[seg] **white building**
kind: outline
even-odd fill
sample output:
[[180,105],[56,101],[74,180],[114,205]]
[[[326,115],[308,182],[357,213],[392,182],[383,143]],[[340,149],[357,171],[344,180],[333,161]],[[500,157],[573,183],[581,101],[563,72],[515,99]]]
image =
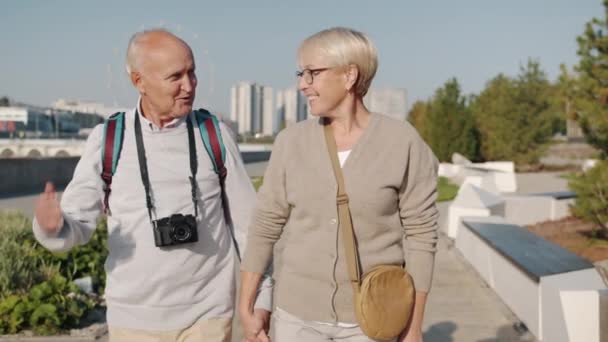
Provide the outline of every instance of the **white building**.
[[230,119],[238,123],[238,134],[263,135],[272,135],[272,123],[273,93],[272,88],[252,82],[240,82],[231,88],[231,110]]
[[230,119],[237,123],[238,131],[239,134],[249,132],[251,128],[252,97],[251,84],[245,82],[241,82],[231,88],[231,110]]
[[395,88],[371,88],[364,98],[364,102],[368,110],[372,112],[383,114],[405,122],[407,115],[407,92],[405,89]]
[[28,124],[28,112],[27,108],[17,107],[0,107],[0,122],[21,122],[24,124]]
[[274,130],[275,134],[284,127],[287,127],[300,121],[308,119],[309,117],[308,105],[306,97],[301,94],[295,87],[291,87],[278,92],[277,95],[277,104],[276,108],[277,118]]
[[270,136],[274,133],[273,129],[274,119],[274,115],[275,113],[273,109],[273,89],[269,87],[263,87],[262,94],[263,99],[262,104],[262,134],[266,136]]
[[117,112],[127,112],[131,110],[130,108],[112,107],[105,106],[104,104],[94,102],[73,100],[59,99],[53,103],[52,106],[55,109],[71,112],[75,112],[96,114],[100,115],[105,118]]

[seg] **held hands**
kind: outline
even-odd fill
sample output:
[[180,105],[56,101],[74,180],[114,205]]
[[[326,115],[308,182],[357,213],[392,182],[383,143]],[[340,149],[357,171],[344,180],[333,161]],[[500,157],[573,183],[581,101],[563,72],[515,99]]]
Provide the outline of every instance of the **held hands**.
[[52,182],[47,182],[45,186],[44,192],[40,194],[35,203],[35,216],[38,223],[44,232],[51,235],[56,234],[60,227],[62,216],[58,197]]
[[250,311],[245,313],[241,312],[241,322],[243,329],[243,333],[247,342],[269,342],[270,340],[268,336],[268,333],[270,321],[270,312],[262,309],[255,309],[252,314]]

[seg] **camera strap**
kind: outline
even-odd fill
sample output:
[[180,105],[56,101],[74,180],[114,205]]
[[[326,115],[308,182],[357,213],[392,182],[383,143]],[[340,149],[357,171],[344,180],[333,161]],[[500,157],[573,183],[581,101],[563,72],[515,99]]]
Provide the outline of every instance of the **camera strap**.
[[[146,204],[150,220],[152,223],[152,211],[154,207],[152,203],[152,198],[150,192],[150,184],[144,145],[140,120],[138,111],[136,109],[135,116],[135,134],[137,151],[141,176],[146,195]],[[194,132],[192,123],[189,114],[186,119],[187,123],[189,148],[189,153],[191,176],[189,177],[191,188],[191,195],[194,206],[195,216],[198,217],[197,190],[196,175],[198,166],[196,158],[196,147],[194,139]]]

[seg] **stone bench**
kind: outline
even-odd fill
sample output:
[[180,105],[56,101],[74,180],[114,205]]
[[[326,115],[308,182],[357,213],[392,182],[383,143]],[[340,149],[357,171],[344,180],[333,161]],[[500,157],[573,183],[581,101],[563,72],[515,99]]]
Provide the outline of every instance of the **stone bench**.
[[600,296],[598,291],[606,287],[593,265],[586,260],[498,216],[462,218],[456,240],[456,246],[467,260],[487,283],[540,341],[578,341],[599,342],[600,320]]
[[566,217],[570,215],[570,206],[574,204],[576,197],[576,193],[569,191],[558,191],[554,192],[537,193],[518,195],[508,195],[504,197],[505,201],[505,209],[504,216],[507,221],[519,225],[524,225],[533,224],[549,220],[558,220]]

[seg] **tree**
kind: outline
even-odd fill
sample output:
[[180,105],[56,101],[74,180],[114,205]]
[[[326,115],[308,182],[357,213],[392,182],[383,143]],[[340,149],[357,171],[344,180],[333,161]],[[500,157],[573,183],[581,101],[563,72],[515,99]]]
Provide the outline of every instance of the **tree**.
[[577,38],[580,60],[575,69],[580,76],[578,85],[579,89],[577,107],[579,122],[589,143],[599,148],[602,152],[604,158],[608,157],[608,35],[608,0],[603,1],[605,10],[604,19],[594,18],[586,24],[584,33]]
[[[560,74],[557,81],[554,86],[554,90],[552,96],[552,106],[557,114],[556,119],[557,130],[554,126],[554,132],[558,132],[565,133],[569,130],[580,130],[577,125],[578,119],[578,115],[575,104],[576,102],[578,87],[578,76],[575,74],[568,71],[567,67],[563,64],[560,65]],[[573,131],[569,133],[576,135],[579,133]]]
[[478,138],[478,134],[475,126],[475,122],[466,100],[461,94],[460,85],[456,79],[452,78],[445,83],[443,87],[438,89],[435,94],[428,107],[428,111],[425,116],[424,125],[424,131],[427,136],[427,142],[433,150],[435,154],[440,161],[450,161],[453,153],[457,152],[472,160],[479,160],[479,155],[478,150],[479,145]]
[[424,101],[416,101],[413,105],[411,109],[408,114],[408,121],[416,128],[418,132],[424,140],[428,142],[428,133],[425,125],[426,121],[426,117],[429,106],[428,102]]
[[575,205],[571,208],[574,215],[587,221],[593,222],[599,227],[595,231],[595,235],[600,238],[608,239],[608,161],[601,161],[596,165],[585,173],[570,179],[569,186],[577,195],[577,199]]
[[557,81],[555,95],[559,104],[563,109],[566,119],[576,120],[577,116],[575,104],[575,100],[577,96],[578,86],[577,87],[578,80],[577,75],[570,73],[565,65],[561,63],[560,68],[560,74]]
[[0,98],[0,107],[6,107],[10,106],[10,101],[8,97],[5,96]]
[[519,164],[536,162],[543,146],[552,137],[555,115],[551,110],[550,98],[552,91],[552,87],[545,74],[540,68],[539,63],[530,60],[525,67],[521,67],[520,74],[517,78],[513,79],[500,74],[489,82],[474,102],[472,106],[481,138],[481,156],[487,160],[512,160]]

